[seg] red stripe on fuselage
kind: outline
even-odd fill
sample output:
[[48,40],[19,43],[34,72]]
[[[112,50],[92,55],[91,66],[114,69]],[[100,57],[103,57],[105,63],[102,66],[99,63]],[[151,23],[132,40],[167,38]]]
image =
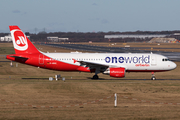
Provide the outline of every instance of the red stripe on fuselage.
[[[60,61],[54,59],[44,55],[45,54],[39,53],[41,54],[20,54],[22,55],[14,54],[8,55],[6,58],[13,61],[19,62],[21,63],[30,65],[35,66],[42,68],[54,70],[63,71],[77,71],[90,72],[94,72],[90,70],[86,67],[84,67],[76,65],[70,64]],[[23,59],[11,57],[11,56],[15,56],[20,57],[28,58],[25,62]]]
[[[42,54],[38,54],[34,55],[34,53],[31,57],[30,55],[30,59],[27,60],[26,63],[27,64],[40,67],[42,68],[55,70],[64,71],[77,71],[77,70],[80,66],[70,64],[62,62],[46,56]],[[42,57],[40,59],[40,56],[44,56]]]

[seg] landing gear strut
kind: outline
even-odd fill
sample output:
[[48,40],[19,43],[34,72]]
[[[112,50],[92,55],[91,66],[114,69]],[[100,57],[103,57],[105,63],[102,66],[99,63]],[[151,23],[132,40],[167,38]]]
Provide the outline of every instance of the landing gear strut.
[[151,80],[156,80],[154,73],[153,71],[152,74]]
[[100,73],[100,68],[96,68],[95,72],[95,76],[94,74],[93,79],[99,79],[98,75],[96,74]]

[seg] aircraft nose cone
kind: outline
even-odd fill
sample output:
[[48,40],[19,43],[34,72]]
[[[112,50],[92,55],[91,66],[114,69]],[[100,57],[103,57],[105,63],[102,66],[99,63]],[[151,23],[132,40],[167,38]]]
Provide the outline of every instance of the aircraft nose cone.
[[174,67],[175,68],[178,66],[174,63],[175,64]]
[[172,68],[173,69],[174,69],[178,66],[173,62],[171,66]]

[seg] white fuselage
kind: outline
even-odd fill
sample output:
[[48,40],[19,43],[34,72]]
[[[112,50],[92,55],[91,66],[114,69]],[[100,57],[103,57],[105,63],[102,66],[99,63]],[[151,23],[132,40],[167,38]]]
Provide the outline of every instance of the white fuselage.
[[43,53],[47,56],[56,60],[66,63],[74,65],[80,66],[80,63],[78,62],[74,62],[74,59],[78,61],[83,61],[101,65],[109,66],[110,68],[113,67],[123,67],[127,70],[125,71],[152,71],[150,70],[159,71],[166,71],[171,70],[176,68],[176,64],[173,62],[168,60],[168,58],[164,56],[156,54],[140,53]]

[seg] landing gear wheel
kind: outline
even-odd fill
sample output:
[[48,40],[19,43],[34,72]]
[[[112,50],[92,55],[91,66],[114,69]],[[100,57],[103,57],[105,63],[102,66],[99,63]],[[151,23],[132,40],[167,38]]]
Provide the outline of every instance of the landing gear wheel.
[[152,74],[151,80],[156,80],[154,73],[155,72],[150,73]]
[[152,80],[156,80],[155,76],[154,76],[150,79]]
[[98,75],[94,75],[93,78],[94,79],[99,79]]

